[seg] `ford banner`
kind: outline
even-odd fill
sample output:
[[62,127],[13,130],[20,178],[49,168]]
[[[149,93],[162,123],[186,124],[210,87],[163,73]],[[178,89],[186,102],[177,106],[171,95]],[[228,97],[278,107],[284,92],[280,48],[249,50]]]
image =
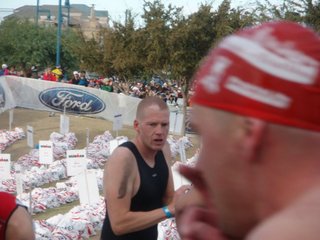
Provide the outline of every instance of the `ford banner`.
[[39,97],[40,102],[46,106],[54,110],[60,111],[64,111],[72,113],[85,114],[93,114],[101,112],[105,110],[106,106],[104,102],[100,98],[89,92],[83,90],[72,88],[50,88],[40,92]]

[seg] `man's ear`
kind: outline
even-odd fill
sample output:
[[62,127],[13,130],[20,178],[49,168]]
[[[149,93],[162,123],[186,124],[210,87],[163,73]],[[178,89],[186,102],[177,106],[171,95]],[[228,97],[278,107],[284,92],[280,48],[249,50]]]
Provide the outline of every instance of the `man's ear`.
[[243,139],[244,142],[243,142],[246,147],[247,148],[251,148],[253,152],[254,151],[259,147],[262,141],[267,127],[267,123],[264,121],[256,118],[250,117],[245,117],[244,120],[244,133],[245,135]]
[[138,128],[139,123],[137,119],[135,119],[133,125],[134,128],[137,132]]

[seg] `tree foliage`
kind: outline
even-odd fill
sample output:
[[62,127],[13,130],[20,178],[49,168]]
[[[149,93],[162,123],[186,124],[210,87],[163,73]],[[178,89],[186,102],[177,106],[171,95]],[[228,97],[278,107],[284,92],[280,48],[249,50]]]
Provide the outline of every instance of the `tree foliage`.
[[175,23],[180,20],[181,14],[181,8],[177,8],[170,5],[166,8],[159,0],[152,2],[145,2],[144,7],[144,13],[142,16],[145,25],[142,31],[145,43],[143,47],[143,51],[146,57],[144,63],[144,67],[147,71],[151,75],[155,74],[163,78],[167,78],[170,73],[171,69],[171,63],[170,55],[171,49],[169,45],[169,40],[170,36],[175,29]]
[[1,24],[0,29],[0,36],[1,34],[0,43],[0,54],[2,62],[10,63],[10,65],[19,65],[24,68],[36,64],[45,64],[47,65],[51,63],[51,59],[55,56],[55,49],[51,46],[55,46],[55,35],[51,29],[43,29],[43,32],[33,24],[25,20],[23,21],[13,18],[5,21]]
[[[131,11],[127,9],[125,23],[114,22],[112,28],[102,30],[98,38],[89,40],[85,40],[79,29],[67,29],[62,32],[61,65],[71,69],[84,69],[97,72],[103,75],[117,75],[122,79],[128,81],[136,79],[150,79],[154,74],[161,77],[174,79],[189,85],[195,70],[201,59],[205,56],[209,49],[226,36],[244,27],[257,24],[264,21],[277,20],[282,19],[300,22],[320,30],[320,5],[319,0],[282,0],[273,5],[269,0],[259,1],[253,6],[232,8],[232,0],[224,0],[216,10],[211,3],[201,4],[196,12],[187,16],[183,14],[183,7],[176,7],[171,5],[165,6],[161,0],[145,1],[143,6],[142,23],[138,26],[137,16],[133,16]],[[56,27],[38,27],[29,21],[10,18],[0,23],[0,61],[25,68],[36,64],[42,67],[54,66],[56,57]]]
[[257,14],[256,16],[259,22],[274,20],[286,20],[293,21],[306,24],[306,25],[310,26],[316,30],[316,31],[320,31],[320,0],[282,0],[277,4],[273,4],[268,0],[263,1],[265,2],[257,2],[256,10]]
[[[1,23],[0,28],[0,61],[25,70],[33,65],[36,65],[41,68],[50,67],[54,67],[56,60],[56,28],[50,27],[39,27],[28,21],[15,18],[9,18]],[[67,68],[73,68],[79,66],[77,46],[84,46],[77,34],[73,31],[64,31],[62,35],[61,65]]]
[[142,70],[142,62],[141,60],[145,58],[141,50],[143,46],[143,40],[141,35],[141,31],[135,30],[135,19],[132,15],[131,11],[127,10],[126,13],[126,20],[124,24],[115,21],[113,29],[108,29],[103,31],[103,57],[105,65],[105,73],[109,75],[118,75],[122,79],[126,80],[133,79],[141,74]]

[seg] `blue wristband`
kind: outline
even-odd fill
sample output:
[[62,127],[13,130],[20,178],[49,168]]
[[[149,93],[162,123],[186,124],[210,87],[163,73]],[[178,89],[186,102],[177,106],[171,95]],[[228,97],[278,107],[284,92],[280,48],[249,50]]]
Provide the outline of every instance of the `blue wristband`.
[[164,212],[167,218],[172,218],[173,216],[167,206],[163,206],[165,207],[162,207],[162,209]]

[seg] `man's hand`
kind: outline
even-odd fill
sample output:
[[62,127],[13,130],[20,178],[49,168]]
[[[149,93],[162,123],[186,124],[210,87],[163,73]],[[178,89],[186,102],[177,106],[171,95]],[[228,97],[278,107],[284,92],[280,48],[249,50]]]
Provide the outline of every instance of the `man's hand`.
[[214,212],[209,210],[202,207],[194,206],[189,206],[179,213],[177,217],[178,217],[177,223],[178,229],[181,239],[186,240],[224,240],[224,238],[216,226],[215,217]]
[[183,185],[181,186],[175,191],[174,196],[171,202],[168,206],[169,209],[172,215],[175,216],[176,212],[176,203],[181,197],[181,196],[185,195],[186,192],[190,190],[190,185]]
[[185,194],[185,196],[181,196],[178,200],[176,207],[176,218],[178,229],[180,236],[183,240],[222,240],[224,239],[221,233],[217,227],[216,216],[214,209],[213,204],[210,200],[207,187],[203,178],[201,174],[197,169],[181,165],[179,170],[181,174],[191,181],[193,185],[190,191]]
[[200,171],[195,168],[182,165],[180,165],[179,170],[180,173],[192,183],[192,188],[193,192],[194,190],[198,192],[198,196],[195,197],[200,198],[201,198],[202,206],[203,204],[206,208],[213,209],[213,204],[209,195],[209,193],[207,185]]

